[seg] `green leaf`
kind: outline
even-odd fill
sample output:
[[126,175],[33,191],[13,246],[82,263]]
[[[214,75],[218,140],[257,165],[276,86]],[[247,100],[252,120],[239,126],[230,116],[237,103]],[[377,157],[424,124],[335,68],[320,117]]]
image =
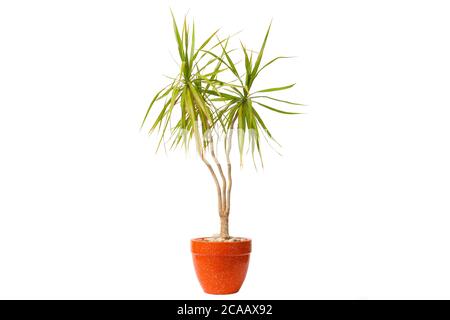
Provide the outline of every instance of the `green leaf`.
[[218,92],[209,90],[205,90],[205,91],[207,94],[216,96],[224,98],[230,100],[234,100],[239,99],[239,98],[230,94],[229,94],[222,92]]
[[199,109],[203,112],[200,114],[206,116],[207,120],[211,121],[210,122],[210,123],[214,122],[212,120],[211,112],[208,107],[207,107],[205,102],[201,96],[199,94],[196,89],[192,86],[190,86],[190,92]]
[[173,91],[172,98],[171,96],[170,104],[166,113],[167,115],[165,124],[161,133],[161,135],[157,148],[157,152],[159,148],[164,137],[166,130],[171,118],[172,112],[173,109],[179,98],[178,93],[179,93],[178,88],[175,88]]
[[166,114],[167,109],[170,104],[170,100],[168,101],[166,101],[163,107],[155,121],[153,123],[152,127],[151,127],[149,132],[151,133],[152,132],[159,126],[160,126],[162,121],[164,118]]
[[192,27],[191,43],[190,58],[192,64],[194,61],[193,56],[194,58],[195,42],[195,24],[193,20]]
[[268,28],[263,42],[261,48],[259,52],[252,71],[252,78],[250,82],[250,86],[251,86],[258,72],[260,64],[262,59],[266,44],[270,31],[271,27],[271,23],[270,23]]
[[173,26],[176,39],[178,47],[179,54],[182,61],[186,60],[185,59],[185,55],[183,49],[183,42],[181,38],[177,24],[173,13],[171,9],[171,13],[173,22]]
[[206,46],[215,35],[217,34],[219,30],[216,30],[211,36],[207,38],[203,44],[198,48],[193,57],[192,60],[193,61],[195,60],[199,53],[200,51],[201,53],[202,49],[206,47]]
[[252,99],[261,98],[269,99],[275,101],[284,103],[292,105],[302,106],[306,106],[303,104],[297,103],[288,101],[275,98],[268,96],[253,96]]
[[280,56],[278,57],[277,57],[273,59],[267,63],[261,68],[258,71],[256,75],[256,76],[264,69],[276,61],[280,59],[284,59],[295,58],[291,56]]
[[[141,125],[141,129],[142,129],[148,116],[150,111],[152,107],[155,102],[163,97],[162,95],[160,98],[160,95],[168,86],[157,92],[157,93],[152,100],[147,110]],[[169,92],[169,90],[165,93]]]
[[272,135],[268,129],[260,116],[257,111],[253,108],[253,112],[259,124],[265,131],[269,137],[273,139],[272,136]]
[[296,83],[292,84],[286,86],[270,88],[262,90],[256,91],[255,93],[271,92],[276,91],[286,90],[293,87],[294,86],[296,85],[294,84]]
[[189,53],[189,31],[186,19],[187,19],[185,15],[182,32],[183,34],[182,41],[183,39],[185,47],[184,49],[185,57],[185,61],[187,68],[186,72],[187,71],[190,70],[191,66],[191,60],[190,62],[188,51]]
[[279,113],[286,114],[300,114],[302,113],[294,112],[289,112],[277,109],[264,104],[256,101],[254,102],[263,107]]
[[249,57],[247,53],[247,51],[241,41],[241,46],[244,53],[245,60],[246,78],[245,83],[247,87],[248,87],[251,78],[252,68]]
[[202,152],[202,140],[198,129],[197,120],[197,116],[194,109],[193,105],[193,101],[191,96],[189,90],[186,90],[185,94],[185,98],[186,108],[188,112],[189,116],[189,120],[191,123],[193,129],[193,133],[195,140],[198,153],[201,154]]
[[[244,86],[237,70],[234,63],[230,57],[228,53],[225,48],[226,48],[226,45],[225,46],[225,47],[221,44],[223,54],[224,54],[228,63],[227,65],[230,69],[230,71],[234,74],[241,84],[243,86]],[[226,44],[229,42],[227,40]]]

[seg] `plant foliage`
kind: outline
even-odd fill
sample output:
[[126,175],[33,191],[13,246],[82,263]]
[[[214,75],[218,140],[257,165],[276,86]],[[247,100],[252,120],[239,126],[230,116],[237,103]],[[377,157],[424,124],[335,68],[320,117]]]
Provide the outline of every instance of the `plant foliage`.
[[[149,121],[149,115],[155,104],[162,101],[161,107],[150,125],[150,133],[157,129],[160,135],[158,147],[168,139],[172,149],[181,146],[188,147],[191,140],[195,140],[195,145],[199,154],[203,155],[212,141],[214,133],[221,133],[227,154],[231,148],[231,137],[236,131],[241,165],[243,164],[244,147],[247,143],[253,158],[257,152],[262,165],[261,138],[275,141],[260,113],[260,108],[282,114],[298,114],[299,112],[288,111],[272,105],[273,103],[297,106],[301,104],[280,99],[272,96],[273,93],[292,88],[296,84],[291,84],[254,91],[252,89],[254,82],[261,76],[261,72],[278,60],[291,57],[281,56],[274,58],[263,64],[263,57],[270,31],[271,25],[267,29],[259,51],[255,54],[241,43],[239,47],[244,63],[244,71],[239,70],[238,65],[231,56],[234,50],[228,49],[230,37],[222,40],[218,36],[218,29],[196,47],[195,23],[189,24],[185,18],[180,29],[172,13],[173,28],[180,62],[178,73],[167,86],[158,91],[152,100],[143,119],[142,126]],[[227,73],[234,79],[230,81],[224,80]]]

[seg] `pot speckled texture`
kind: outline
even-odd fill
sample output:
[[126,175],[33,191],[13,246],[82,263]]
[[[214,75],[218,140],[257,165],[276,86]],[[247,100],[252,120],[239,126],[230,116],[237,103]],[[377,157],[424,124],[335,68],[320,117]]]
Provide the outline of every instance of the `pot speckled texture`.
[[230,294],[238,292],[244,282],[248,268],[251,249],[251,239],[242,239],[242,241],[232,242],[221,242],[205,241],[203,238],[191,239],[191,248],[195,270],[200,283],[204,291],[209,294]]

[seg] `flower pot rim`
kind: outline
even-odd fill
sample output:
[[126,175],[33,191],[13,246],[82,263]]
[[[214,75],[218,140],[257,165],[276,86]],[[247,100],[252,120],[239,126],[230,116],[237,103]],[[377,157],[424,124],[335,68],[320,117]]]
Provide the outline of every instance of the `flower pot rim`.
[[229,242],[219,241],[209,241],[204,238],[196,238],[191,240],[191,252],[195,255],[211,255],[218,256],[222,255],[227,256],[231,256],[246,255],[250,254],[252,245],[252,240],[248,238],[242,238],[242,241],[233,241]]
[[192,237],[191,242],[206,243],[215,243],[213,244],[220,243],[229,244],[244,243],[251,242],[252,240],[251,238],[245,237],[233,237],[231,238],[239,239],[239,241],[215,241],[207,240],[205,239],[209,239],[212,237],[196,237],[198,238],[193,238]]

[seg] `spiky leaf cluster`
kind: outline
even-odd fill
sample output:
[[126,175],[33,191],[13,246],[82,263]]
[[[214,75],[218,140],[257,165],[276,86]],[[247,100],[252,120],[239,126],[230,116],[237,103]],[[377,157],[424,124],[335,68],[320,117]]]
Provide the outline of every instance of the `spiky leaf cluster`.
[[[160,109],[150,125],[150,133],[157,129],[160,134],[158,147],[168,139],[171,148],[182,146],[187,148],[193,139],[197,150],[202,156],[212,139],[212,133],[219,133],[225,144],[225,149],[229,148],[226,138],[237,132],[238,147],[242,166],[244,151],[246,142],[254,160],[254,155],[258,153],[262,164],[261,145],[261,138],[275,141],[260,113],[260,108],[283,114],[298,114],[298,112],[286,111],[273,106],[273,103],[290,105],[291,106],[300,104],[273,97],[272,93],[292,88],[295,84],[267,88],[256,91],[252,90],[253,85],[260,76],[261,72],[278,60],[290,57],[281,56],[274,58],[263,64],[263,57],[271,27],[269,24],[259,51],[255,53],[247,49],[244,44],[240,43],[239,49],[244,62],[244,71],[239,70],[239,65],[232,56],[237,50],[229,48],[230,38],[222,39],[218,38],[218,31],[214,32],[196,48],[195,24],[189,25],[185,19],[180,30],[172,13],[174,33],[177,45],[180,69],[178,75],[172,78],[170,83],[156,94],[152,100],[143,120],[142,126],[148,121],[150,112],[156,103],[163,101]],[[226,74],[231,75],[232,80],[225,80]]]

